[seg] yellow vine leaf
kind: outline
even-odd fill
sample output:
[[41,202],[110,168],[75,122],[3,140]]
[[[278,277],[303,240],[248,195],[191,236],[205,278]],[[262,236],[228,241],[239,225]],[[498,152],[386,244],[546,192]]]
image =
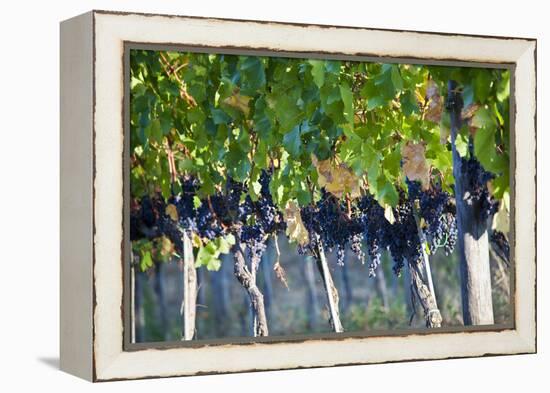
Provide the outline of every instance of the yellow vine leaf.
[[411,180],[420,180],[423,189],[429,189],[429,169],[425,155],[425,146],[421,143],[417,144],[409,141],[402,148],[403,169],[406,176]]
[[324,160],[320,161],[312,154],[312,164],[316,167],[318,174],[318,183],[319,187],[323,187],[337,198],[341,198],[347,192],[352,199],[360,197],[360,180],[350,168],[343,164],[337,165],[329,160]]
[[247,96],[241,95],[237,92],[234,92],[232,95],[224,99],[223,103],[229,106],[242,112],[247,116],[249,115],[250,109],[248,105],[251,98]]
[[415,89],[415,97],[418,103],[423,107],[425,104],[425,96],[423,92],[421,90],[417,89],[416,91]]
[[295,201],[289,201],[284,211],[285,220],[287,224],[287,228],[286,233],[289,238],[291,242],[295,242],[301,245],[306,245],[309,241],[309,236],[307,230],[304,225],[300,213],[300,209],[298,205]]
[[427,99],[426,95],[426,91],[428,83],[428,77],[427,74],[424,78],[423,83],[417,85],[417,86],[415,90],[415,95],[417,102],[421,105],[419,106],[424,107],[426,103]]
[[173,204],[169,204],[166,206],[165,213],[174,221],[178,221],[179,218],[176,206]]
[[443,110],[443,100],[439,93],[439,90],[437,84],[433,80],[429,80],[426,89],[427,109],[426,107],[425,118],[426,119],[433,122],[439,123]]
[[166,236],[162,236],[160,240],[160,254],[165,257],[166,256],[171,255],[173,252],[173,245],[171,241]]
[[200,237],[196,232],[192,232],[192,243],[193,247],[198,248],[200,248],[202,245],[202,241]]
[[492,229],[501,232],[505,234],[508,233],[510,224],[509,219],[509,194],[505,194],[500,202],[499,209],[495,215],[493,216]]

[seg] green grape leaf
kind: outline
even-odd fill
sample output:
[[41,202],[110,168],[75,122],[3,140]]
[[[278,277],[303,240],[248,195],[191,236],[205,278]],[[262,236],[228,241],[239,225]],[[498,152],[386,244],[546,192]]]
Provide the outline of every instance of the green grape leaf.
[[283,138],[283,144],[286,150],[290,155],[292,157],[298,157],[300,154],[301,142],[300,125],[297,125],[290,131],[285,134]]
[[281,94],[276,97],[274,105],[274,109],[276,114],[276,117],[279,122],[281,132],[286,132],[290,130],[294,127],[299,123],[301,118],[302,112],[300,108],[297,104],[297,98],[292,94],[287,95]]
[[231,248],[235,243],[235,237],[231,234],[228,235],[224,237],[217,238],[217,246],[219,253],[224,254],[226,254],[230,252]]
[[456,149],[460,156],[465,158],[468,154],[468,141],[465,136],[461,133],[458,133],[456,137],[455,143]]
[[323,86],[325,79],[325,62],[322,60],[308,60],[312,67],[311,70],[311,74],[313,78],[315,84],[319,89]]
[[157,143],[162,144],[163,134],[161,127],[160,120],[156,119],[149,124],[150,131],[149,131],[151,139]]
[[225,113],[222,109],[217,108],[213,108],[212,110],[211,108],[211,113],[212,119],[215,125],[230,123],[231,117]]
[[496,126],[495,119],[488,108],[479,108],[475,113],[471,121],[472,127],[479,128],[492,128]]
[[474,93],[476,100],[481,103],[485,103],[490,93],[492,80],[491,81],[491,76],[490,71],[484,69],[476,70],[476,75],[474,81]]
[[474,137],[474,153],[476,157],[485,169],[496,174],[500,174],[507,170],[509,160],[507,156],[502,154],[497,153],[496,149],[494,128],[485,128],[485,127],[477,130]]
[[489,188],[491,191],[493,196],[497,199],[502,199],[506,193],[509,193],[510,181],[509,175],[509,171],[505,170],[502,174],[498,176],[489,183],[490,187]]
[[401,162],[402,158],[400,150],[400,146],[396,146],[393,150],[386,154],[382,161],[382,165],[385,170],[394,177],[398,177],[401,169]]
[[256,56],[250,56],[248,57],[241,58],[240,69],[242,79],[241,90],[241,94],[252,95],[266,85],[266,78],[264,66],[260,58]]
[[267,105],[264,97],[262,96],[255,101],[254,108],[254,113],[253,117],[254,125],[254,129],[260,134],[261,138],[265,139],[269,137],[271,131],[273,133],[273,125],[270,119],[267,114]]
[[379,177],[378,183],[378,187],[377,199],[380,204],[384,207],[388,205],[392,207],[396,206],[399,200],[399,196],[395,187],[384,175]]
[[403,80],[399,71],[399,67],[396,65],[392,65],[391,68],[391,79],[394,89],[395,89],[399,91],[403,90],[404,85],[403,84]]
[[140,262],[140,268],[142,272],[146,271],[153,266],[154,262],[153,261],[152,256],[150,251],[145,251],[141,257]]
[[400,96],[400,99],[401,107],[405,116],[411,116],[411,115],[419,112],[418,102],[417,101],[415,95],[412,91],[406,91],[405,93]]
[[354,117],[353,100],[353,95],[350,87],[346,82],[342,82],[340,86],[340,91],[343,103],[344,103],[344,115],[347,121],[353,130]]

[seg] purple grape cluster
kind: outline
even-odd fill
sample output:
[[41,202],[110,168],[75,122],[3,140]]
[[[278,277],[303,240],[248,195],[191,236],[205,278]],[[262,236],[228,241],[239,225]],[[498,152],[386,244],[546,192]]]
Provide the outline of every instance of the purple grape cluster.
[[453,199],[450,194],[442,190],[440,186],[436,185],[427,191],[420,191],[420,187],[419,183],[407,181],[409,193],[409,199],[418,200],[420,209],[419,214],[427,224],[423,230],[428,240],[431,252],[435,252],[438,248],[443,247],[446,255],[450,255],[453,251],[455,247],[458,235],[456,220],[456,209]]
[[164,213],[164,200],[158,196],[144,196],[139,202],[135,201],[132,204],[130,211],[130,240],[138,240],[143,238],[150,239],[159,236],[159,227],[162,221],[162,217]]
[[507,237],[502,232],[494,230],[491,234],[490,239],[492,246],[495,251],[505,262],[509,263],[510,257],[510,246]]
[[490,217],[495,214],[498,209],[498,201],[492,197],[488,189],[487,184],[490,180],[494,179],[494,175],[483,168],[477,159],[471,153],[469,159],[462,159],[463,173],[465,173],[466,182],[465,186],[466,192],[468,190],[466,202],[469,204],[476,206],[481,220],[485,221]]
[[243,226],[240,230],[240,241],[246,245],[248,254],[251,261],[253,265],[256,265],[260,262],[261,258],[267,247],[265,234],[260,225],[255,224],[253,225],[247,225]]
[[[309,243],[298,247],[299,253],[318,256],[319,246],[326,252],[336,251],[338,265],[344,263],[347,248],[351,249],[361,262],[368,260],[369,275],[374,276],[386,249],[390,252],[394,261],[393,272],[399,275],[406,261],[420,263],[422,259],[422,250],[415,215],[415,204],[418,200],[419,213],[426,224],[423,229],[427,237],[431,251],[443,246],[447,255],[453,252],[457,239],[456,210],[451,196],[437,187],[424,192],[418,183],[407,181],[407,192],[401,190],[398,205],[392,210],[395,220],[391,223],[386,219],[385,212],[373,195],[368,193],[352,202],[339,199],[322,188],[320,200],[302,208],[300,214],[304,225],[309,234]],[[286,229],[283,215],[274,203],[270,192],[271,172],[263,170],[258,181],[261,186],[257,201],[252,201],[245,184],[228,179],[224,190],[199,200],[198,193],[200,183],[197,178],[188,176],[181,179],[181,193],[170,197],[166,203],[175,205],[178,213],[177,223],[166,214],[166,204],[160,195],[142,197],[138,208],[132,210],[130,231],[132,241],[144,237],[151,238],[165,234],[174,243],[176,250],[181,252],[183,230],[192,231],[202,238],[210,240],[227,235],[230,231],[238,236],[239,243],[246,246],[247,254],[253,262],[258,262],[265,251],[268,237]],[[490,198],[480,186],[480,191],[472,196],[481,200]],[[472,167],[480,181],[486,180],[488,175],[479,171],[479,167]]]
[[[261,191],[258,201],[253,202],[249,195],[242,200],[242,196],[248,191],[246,185],[229,178],[226,183],[225,192],[218,192],[200,200],[196,207],[197,194],[200,184],[199,180],[192,176],[186,176],[180,179],[181,193],[172,196],[165,202],[161,195],[145,196],[140,201],[139,206],[132,210],[130,217],[130,225],[131,239],[136,240],[143,237],[152,238],[165,235],[174,243],[177,251],[182,252],[182,235],[185,230],[191,231],[204,239],[211,240],[227,234],[230,229],[240,235],[240,241],[246,245],[252,258],[260,258],[266,247],[265,243],[268,235],[286,229],[282,214],[274,204],[269,189],[270,175],[267,171],[263,171],[260,177]],[[167,204],[175,205],[178,215],[177,222],[165,213]]]
[[406,196],[404,192],[400,192],[400,200],[398,205],[393,210],[395,221],[391,227],[394,236],[390,236],[388,247],[394,260],[393,272],[399,276],[406,260],[410,263],[421,263],[422,259],[422,247],[415,218],[413,205],[416,201],[409,196]]
[[316,255],[316,239],[320,239],[324,250],[329,251],[336,250],[338,264],[343,264],[345,256],[345,250],[348,245],[360,261],[364,261],[363,242],[366,248],[369,262],[368,268],[370,276],[375,276],[376,270],[381,263],[382,253],[386,250],[391,251],[394,261],[394,273],[399,274],[406,260],[416,261],[420,260],[421,254],[420,244],[412,207],[412,201],[407,199],[405,193],[401,192],[401,200],[399,204],[394,210],[395,221],[392,225],[385,217],[384,210],[372,195],[368,194],[360,198],[351,208],[351,215],[343,203],[330,194],[322,190],[320,199],[317,203],[301,208],[301,217],[305,227],[309,234],[310,243],[300,247],[298,252]]
[[358,203],[359,215],[363,230],[363,235],[366,241],[368,256],[369,254],[369,276],[376,276],[376,270],[380,264],[383,250],[387,248],[389,239],[391,236],[391,225],[384,216],[384,210],[375,199],[372,195],[368,194],[360,199]]
[[309,237],[309,242],[306,244],[298,246],[298,253],[303,255],[307,254],[312,255],[317,255],[317,250],[318,240],[317,234],[321,233],[321,227],[320,223],[318,219],[318,210],[316,205],[309,205],[300,209],[300,215],[304,226],[308,233]]
[[[248,194],[245,199],[238,207],[237,219],[242,225],[241,229],[239,233],[241,243],[246,245],[249,255],[253,262],[258,263],[267,247],[266,243],[269,235],[275,234],[286,229],[286,225],[283,216],[274,203],[269,189],[269,185],[271,181],[271,172],[263,170],[260,175],[259,182],[261,187],[257,202],[252,200]],[[253,225],[248,223],[253,221]]]
[[445,229],[445,233],[447,234],[447,238],[444,245],[444,249],[445,255],[449,256],[454,250],[456,246],[458,239],[458,229],[457,225],[456,214],[448,213],[443,216],[443,225]]
[[301,217],[305,227],[309,234],[309,244],[299,247],[298,251],[303,254],[317,255],[317,239],[320,239],[324,250],[328,252],[336,250],[338,264],[343,266],[345,258],[345,250],[349,243],[352,249],[360,259],[364,257],[361,247],[362,240],[363,226],[358,216],[350,213],[344,203],[340,201],[331,194],[322,189],[321,192],[321,198],[316,204],[307,206],[301,209]]
[[199,187],[199,183],[197,179],[191,176],[187,176],[181,179],[181,188],[182,190],[180,195],[172,195],[169,200],[169,203],[175,204],[177,211],[181,226],[185,229],[196,231],[197,230],[196,223],[196,218],[197,212],[194,205],[194,197]]

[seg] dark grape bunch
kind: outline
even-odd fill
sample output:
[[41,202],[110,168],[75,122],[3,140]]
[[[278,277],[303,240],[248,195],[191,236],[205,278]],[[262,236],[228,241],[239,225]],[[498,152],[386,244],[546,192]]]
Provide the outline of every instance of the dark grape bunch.
[[375,271],[381,262],[382,250],[387,249],[390,232],[390,224],[385,217],[383,208],[378,203],[373,196],[369,194],[361,198],[358,203],[361,223],[363,227],[363,235],[366,242],[369,258],[369,276],[375,276]]
[[467,203],[477,206],[478,213],[482,221],[486,221],[490,217],[495,214],[498,209],[498,202],[491,195],[486,184],[495,177],[494,175],[483,168],[477,159],[476,160],[471,152],[469,159],[462,159],[463,172],[467,173],[465,186],[467,193]]
[[[142,238],[150,239],[164,235],[168,237],[175,246],[176,251],[182,252],[183,244],[182,239],[183,231],[190,231],[196,233],[201,239],[210,240],[232,233],[237,234],[241,243],[245,244],[249,254],[255,261],[260,259],[266,248],[267,237],[280,231],[284,231],[286,227],[282,214],[275,205],[269,191],[269,185],[271,178],[269,171],[262,171],[260,178],[261,190],[258,200],[253,202],[248,194],[243,200],[242,196],[248,192],[246,185],[228,178],[224,192],[219,192],[200,200],[196,208],[197,193],[200,187],[200,182],[196,177],[186,176],[180,179],[182,193],[169,197],[166,203],[160,194],[151,197],[145,196],[132,206],[130,219],[131,240]],[[175,206],[177,213],[177,221],[165,211],[168,205]]]
[[269,185],[271,180],[271,174],[265,170],[261,174],[259,180],[261,187],[259,198],[257,202],[253,204],[253,209],[256,215],[256,219],[264,232],[267,234],[273,234],[286,229],[286,225],[282,213],[277,208],[274,203],[269,189]]
[[151,196],[145,196],[139,201],[136,200],[132,201],[130,212],[130,240],[137,240],[143,238],[151,239],[155,237],[159,236],[159,227],[161,223],[165,208],[165,206],[163,198],[159,196],[149,197]]
[[[267,247],[266,243],[269,236],[285,230],[286,226],[282,213],[278,210],[273,201],[269,190],[269,186],[271,179],[271,173],[263,169],[260,175],[259,182],[261,186],[260,194],[257,201],[253,201],[248,195],[238,208],[238,218],[243,225],[239,232],[240,240],[246,247],[253,264],[257,265],[261,258]],[[249,224],[252,220],[253,224]]]
[[[369,275],[374,277],[385,250],[390,252],[394,261],[393,272],[399,275],[405,263],[420,263],[422,259],[422,248],[416,224],[414,204],[418,201],[419,213],[425,222],[424,231],[432,251],[442,247],[447,255],[453,252],[457,239],[456,214],[452,196],[436,187],[426,191],[421,190],[418,183],[407,181],[408,192],[400,191],[399,203],[393,210],[394,221],[389,223],[384,210],[373,196],[367,193],[353,202],[338,199],[322,188],[320,201],[301,208],[300,212],[303,224],[309,234],[309,243],[298,247],[299,253],[317,256],[320,247],[327,252],[335,251],[339,265],[344,263],[347,247],[351,250],[362,263],[368,258]],[[209,240],[232,233],[238,236],[239,243],[244,245],[251,260],[257,264],[265,251],[268,237],[285,230],[286,226],[282,213],[274,203],[270,192],[271,172],[262,170],[259,180],[261,186],[257,201],[252,201],[246,185],[228,178],[224,189],[202,199],[198,199],[199,180],[191,175],[180,179],[182,193],[172,196],[165,202],[161,195],[145,196],[131,207],[131,239],[152,238],[164,235],[170,239],[178,252],[183,252],[182,236],[185,230],[195,233],[202,239]],[[176,206],[177,220],[166,211],[169,204]]]
[[453,200],[450,194],[444,191],[437,185],[428,190],[424,191],[420,191],[420,185],[416,182],[407,181],[409,195],[409,199],[419,200],[419,216],[423,218],[426,223],[426,227],[423,230],[428,240],[430,249],[433,253],[440,247],[444,248],[445,254],[450,255],[453,251],[457,241],[456,208]]
[[422,263],[422,248],[414,214],[413,204],[418,199],[420,203],[420,213],[426,222],[426,234],[431,243],[430,247],[434,250],[438,247],[444,247],[447,253],[452,253],[457,237],[455,215],[450,195],[440,190],[422,191],[418,183],[409,182],[409,194],[401,190],[399,203],[393,210],[395,221],[391,224],[385,216],[385,211],[371,194],[360,197],[351,207],[351,212],[347,211],[346,205],[324,190],[321,191],[321,198],[317,203],[301,208],[302,221],[309,234],[309,243],[298,248],[299,253],[317,255],[317,238],[321,241],[323,248],[328,252],[336,250],[338,264],[344,264],[345,250],[348,246],[361,261],[365,259],[364,244],[369,261],[368,268],[370,276],[375,276],[377,267],[381,264],[382,253],[387,249],[391,254],[394,261],[393,271],[399,275],[406,261],[413,263]]
[[321,225],[318,219],[318,209],[316,205],[310,205],[303,207],[300,211],[300,215],[304,226],[308,233],[309,241],[307,244],[298,246],[298,254],[308,254],[316,256],[317,252],[318,238],[318,234],[322,233],[321,232]]
[[211,240],[224,234],[224,230],[221,223],[224,218],[224,216],[216,214],[219,212],[224,210],[225,206],[222,205],[223,202],[219,199],[210,198],[212,199],[209,201],[203,202],[197,210],[196,225],[199,236],[206,239]]
[[415,218],[413,205],[415,201],[409,194],[408,198],[401,190],[399,204],[393,210],[395,221],[391,226],[392,235],[389,238],[388,247],[394,260],[393,272],[399,276],[406,260],[410,263],[422,263],[422,252],[418,230]]
[[260,261],[262,256],[266,249],[266,238],[265,234],[260,225],[256,224],[254,225],[246,225],[241,228],[240,233],[240,241],[246,245],[248,254],[253,266],[257,266]]
[[364,235],[361,233],[357,233],[359,234],[352,235],[350,238],[350,248],[352,251],[357,257],[361,262],[364,262],[365,256],[365,254],[363,250],[362,245],[364,239]]
[[197,212],[194,205],[194,197],[199,187],[199,183],[197,179],[193,177],[187,176],[181,179],[181,188],[182,190],[181,195],[171,196],[168,202],[175,205],[180,219],[180,225],[185,229],[195,231],[197,230],[196,219]]
[[171,219],[164,219],[160,222],[159,233],[167,237],[173,243],[175,251],[183,255],[184,244],[183,241],[183,234],[184,229]]
[[491,234],[490,238],[493,248],[497,254],[499,256],[507,263],[509,263],[510,257],[510,246],[507,238],[505,234],[497,230],[493,230]]
[[444,232],[447,236],[446,240],[444,244],[444,251],[446,256],[449,256],[455,249],[458,238],[458,231],[457,222],[455,214],[450,213],[446,213],[442,218],[442,225],[444,228]]
[[363,252],[361,246],[363,227],[359,217],[353,214],[350,215],[347,206],[322,188],[321,193],[321,199],[314,205],[307,206],[302,208],[300,214],[305,227],[309,234],[309,244],[299,247],[298,251],[303,254],[308,253],[313,255],[317,255],[317,238],[321,241],[324,250],[328,252],[336,250],[338,265],[344,265],[346,247],[350,244],[352,249],[361,260],[363,257]]

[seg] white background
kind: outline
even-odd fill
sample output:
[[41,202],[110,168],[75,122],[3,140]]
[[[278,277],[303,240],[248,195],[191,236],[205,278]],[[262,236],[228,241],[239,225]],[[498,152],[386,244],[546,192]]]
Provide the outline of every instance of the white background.
[[550,366],[548,327],[547,259],[549,254],[544,245],[548,240],[548,205],[542,199],[538,206],[538,355],[530,355],[301,370],[109,383],[93,385],[58,371],[59,197],[59,21],[93,9],[99,9],[266,20],[494,35],[533,37],[538,39],[538,191],[543,198],[548,195],[548,139],[545,108],[549,110],[547,69],[550,65],[548,50],[550,44],[548,12],[544,10],[544,2],[526,1],[378,1],[374,2],[341,0],[329,2],[283,1],[171,1],[163,0],[38,2],[20,0],[3,3],[0,18],[0,232],[0,390],[4,392],[28,390],[114,391],[131,390],[136,393],[153,389],[169,389],[173,391],[241,391],[270,392],[363,390],[368,392],[383,391],[426,391],[457,392],[486,390],[494,392],[548,391]]

